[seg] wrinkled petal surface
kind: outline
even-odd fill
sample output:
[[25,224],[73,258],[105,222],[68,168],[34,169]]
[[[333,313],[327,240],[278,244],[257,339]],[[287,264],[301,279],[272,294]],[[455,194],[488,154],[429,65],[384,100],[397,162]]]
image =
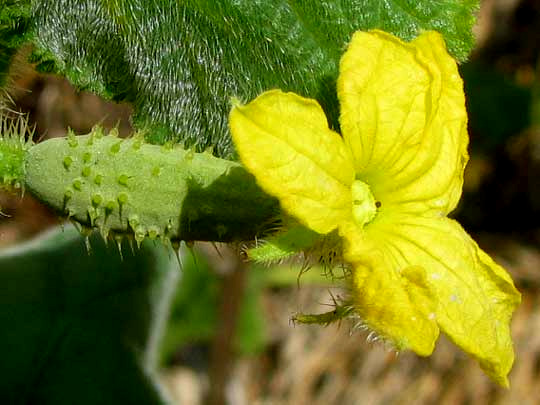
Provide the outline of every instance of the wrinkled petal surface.
[[377,200],[390,209],[435,216],[442,216],[454,209],[460,197],[464,167],[468,158],[466,150],[468,139],[466,130],[467,120],[462,82],[455,62],[448,54],[441,35],[432,31],[424,33],[410,43],[406,43],[395,37],[380,31],[356,32],[341,60],[338,84],[338,95],[341,105],[340,121],[344,139],[351,149],[358,178],[369,184]]
[[[353,263],[371,263],[373,254],[388,256],[385,270],[390,273],[401,274],[412,266],[424,269],[426,282],[435,305],[433,318],[442,331],[450,337],[457,345],[477,359],[486,373],[501,385],[508,385],[507,375],[512,365],[514,357],[509,327],[510,319],[513,311],[520,301],[520,296],[507,273],[483,252],[457,222],[447,218],[437,219],[398,215],[379,217],[376,226],[369,227],[360,238],[352,232],[342,232],[346,240],[345,259]],[[372,252],[358,247],[359,241],[364,238],[372,243]],[[371,269],[380,273],[382,269]]]
[[363,232],[354,224],[350,223],[340,226],[340,233],[346,240],[345,260],[353,265],[353,291],[352,296],[356,311],[367,326],[386,340],[390,341],[399,350],[410,349],[421,355],[426,356],[431,354],[440,331],[434,317],[436,307],[435,298],[427,282],[425,269],[414,264],[406,265],[396,255],[392,246]]
[[316,101],[277,90],[273,90],[264,93],[248,104],[234,107],[229,120],[232,136],[241,161],[256,178],[260,186],[268,193],[278,198],[284,210],[314,231],[326,234],[336,228],[338,224],[351,217],[351,195],[350,188],[354,178],[354,170],[351,155],[339,134],[330,130],[323,110]]

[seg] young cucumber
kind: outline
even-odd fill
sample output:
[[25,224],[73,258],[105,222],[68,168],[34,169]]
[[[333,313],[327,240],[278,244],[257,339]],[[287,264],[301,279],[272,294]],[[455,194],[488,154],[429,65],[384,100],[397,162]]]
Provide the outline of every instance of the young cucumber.
[[112,135],[105,136],[100,128],[96,128],[88,135],[51,139],[28,148],[25,161],[25,188],[56,210],[64,213],[77,222],[90,227],[97,227],[103,235],[116,234],[132,234],[138,243],[146,237],[168,240],[212,240],[227,241],[253,238],[278,212],[278,204],[259,189],[252,176],[237,163],[216,158],[207,153],[197,153],[178,147],[145,144],[141,135],[124,140]]

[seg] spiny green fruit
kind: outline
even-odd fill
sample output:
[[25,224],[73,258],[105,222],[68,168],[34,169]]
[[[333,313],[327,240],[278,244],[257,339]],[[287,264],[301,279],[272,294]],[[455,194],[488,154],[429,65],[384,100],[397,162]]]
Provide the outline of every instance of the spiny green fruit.
[[161,239],[165,241],[186,240],[210,240],[225,241],[250,239],[260,232],[278,212],[277,202],[262,192],[256,184],[253,177],[238,163],[217,158],[208,153],[198,153],[175,146],[161,146],[144,143],[142,134],[123,140],[115,136],[115,131],[105,137],[101,128],[96,127],[89,135],[50,139],[27,149],[24,166],[25,187],[40,199],[77,222],[86,226],[99,229],[103,236],[132,234],[138,243],[146,237]]

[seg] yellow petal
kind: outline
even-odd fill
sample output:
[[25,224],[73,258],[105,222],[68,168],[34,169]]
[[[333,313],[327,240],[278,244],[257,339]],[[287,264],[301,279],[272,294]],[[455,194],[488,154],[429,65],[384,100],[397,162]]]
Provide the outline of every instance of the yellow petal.
[[351,202],[350,187],[354,179],[354,172],[352,158],[341,137],[329,129],[324,111],[316,101],[304,98],[292,93],[284,93],[278,90],[273,90],[264,93],[248,104],[234,107],[229,120],[232,136],[241,161],[256,178],[259,185],[268,193],[278,198],[284,210],[311,229],[319,233],[327,233],[336,228],[339,223],[351,216]]
[[353,279],[352,296],[355,309],[365,324],[384,339],[389,341],[399,350],[410,349],[421,355],[426,356],[431,354],[439,334],[439,329],[435,320],[436,305],[426,280],[426,272],[422,267],[414,265],[402,267],[399,259],[390,246],[367,234],[354,224],[348,223],[340,226],[340,233],[346,240],[345,259],[353,265]]
[[461,193],[463,171],[467,160],[467,118],[462,84],[455,61],[448,55],[442,37],[437,32],[426,32],[410,43],[405,43],[392,35],[378,31],[355,33],[341,61],[338,83],[338,94],[341,105],[340,121],[345,141],[350,147],[354,157],[357,178],[369,184],[376,199],[388,208],[397,205],[402,212],[421,212],[425,215],[444,215],[454,209]]
[[[378,242],[379,249],[392,252],[397,269],[418,266],[426,270],[428,284],[436,303],[435,318],[441,330],[466,352],[476,358],[485,372],[497,382],[504,386],[508,384],[507,375],[512,365],[514,357],[509,327],[510,317],[520,300],[520,296],[507,273],[483,252],[457,222],[446,218],[437,219],[407,216],[379,216],[376,222],[366,229],[366,237]],[[364,260],[351,246],[346,251],[346,260]]]

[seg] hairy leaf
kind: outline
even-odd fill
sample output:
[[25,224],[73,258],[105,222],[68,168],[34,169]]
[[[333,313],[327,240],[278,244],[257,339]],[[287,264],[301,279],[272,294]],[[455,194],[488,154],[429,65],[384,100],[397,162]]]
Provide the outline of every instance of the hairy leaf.
[[409,40],[424,30],[433,29],[442,32],[453,55],[463,61],[472,47],[471,27],[474,21],[472,11],[477,7],[477,0],[419,0],[343,0],[339,1],[285,0],[270,1],[254,0],[195,0],[183,1],[161,0],[41,0],[34,2],[32,18],[34,42],[37,46],[34,58],[40,69],[65,75],[79,88],[92,90],[108,98],[133,103],[135,110],[135,122],[138,127],[148,129],[149,141],[160,143],[170,139],[203,149],[212,145],[217,156],[230,157],[233,151],[226,123],[230,96],[236,96],[246,101],[271,88],[280,88],[318,99],[326,111],[333,126],[337,124],[337,103],[335,95],[335,82],[339,57],[354,30],[379,28]]

